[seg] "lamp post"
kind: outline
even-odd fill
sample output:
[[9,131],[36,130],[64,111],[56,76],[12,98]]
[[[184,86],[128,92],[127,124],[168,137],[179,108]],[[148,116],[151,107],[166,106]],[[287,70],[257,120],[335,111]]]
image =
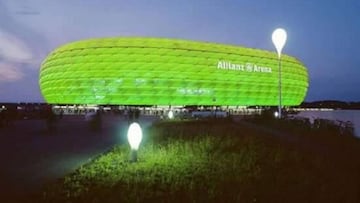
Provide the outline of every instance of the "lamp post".
[[279,70],[278,68],[279,76],[278,84],[279,88],[279,98],[278,113],[279,111],[278,117],[281,118],[281,114],[282,98],[281,79],[281,53],[284,46],[286,42],[287,38],[287,34],[285,30],[281,28],[277,28],[272,34],[272,41],[275,46],[276,49],[278,54],[278,64]]
[[142,130],[139,124],[135,122],[131,124],[130,124],[127,135],[128,141],[130,145],[131,149],[131,162],[136,162],[137,160],[137,151],[139,147],[140,143],[142,139]]

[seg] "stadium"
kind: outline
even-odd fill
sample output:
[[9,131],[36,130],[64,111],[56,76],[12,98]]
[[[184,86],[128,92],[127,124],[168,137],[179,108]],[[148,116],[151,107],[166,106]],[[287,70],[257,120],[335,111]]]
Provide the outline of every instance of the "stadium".
[[[39,83],[41,91],[46,101],[51,104],[102,105],[179,106],[275,106],[279,104],[279,72],[277,53],[269,51],[222,44],[175,39],[155,38],[122,37],[104,38],[82,40],[63,45],[48,55],[41,65]],[[308,84],[308,75],[306,67],[297,59],[284,54],[281,59],[282,91],[282,105],[287,106],[295,106],[300,104],[306,95]]]

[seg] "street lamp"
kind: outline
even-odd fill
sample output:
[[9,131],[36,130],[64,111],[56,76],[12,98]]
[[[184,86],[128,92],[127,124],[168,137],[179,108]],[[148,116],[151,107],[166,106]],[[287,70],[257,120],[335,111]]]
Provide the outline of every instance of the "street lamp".
[[278,113],[278,118],[281,118],[281,113],[282,99],[281,80],[281,52],[286,42],[287,38],[287,34],[285,30],[281,28],[277,28],[272,34],[272,41],[275,46],[276,49],[278,54],[278,64],[279,70],[278,68],[279,74],[279,102],[278,109],[279,115]]
[[130,124],[127,135],[128,141],[130,145],[131,149],[131,162],[136,162],[137,160],[137,151],[139,147],[140,143],[142,139],[142,130],[139,124],[135,122],[131,124]]

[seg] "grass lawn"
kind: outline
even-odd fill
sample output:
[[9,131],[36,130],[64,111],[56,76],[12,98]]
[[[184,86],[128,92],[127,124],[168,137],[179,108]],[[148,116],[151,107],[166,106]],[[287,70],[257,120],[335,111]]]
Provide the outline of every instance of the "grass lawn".
[[109,152],[102,155],[55,183],[47,186],[44,190],[41,198],[42,202],[159,202],[308,202],[359,202],[360,194],[359,163],[355,157],[344,157],[344,161],[340,162],[329,157],[307,151],[272,136],[257,131],[239,123],[224,119],[223,120],[185,121],[165,121],[154,124],[144,132],[144,139],[138,151],[138,163],[129,163],[129,157],[130,150],[128,145],[116,146]]

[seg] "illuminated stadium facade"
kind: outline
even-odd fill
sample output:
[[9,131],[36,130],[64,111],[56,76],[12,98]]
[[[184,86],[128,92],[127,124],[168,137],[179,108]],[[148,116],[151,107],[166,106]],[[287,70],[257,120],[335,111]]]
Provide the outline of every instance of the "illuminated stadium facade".
[[[142,38],[121,37],[117,38],[105,38],[84,40],[66,44],[53,51],[43,62],[40,73],[40,88],[45,99],[48,103],[59,104],[89,104],[112,105],[148,105],[153,106],[162,105],[183,106],[187,105],[226,106],[275,106],[279,104],[278,75],[278,59],[276,53],[263,50],[212,43],[159,38]],[[300,105],[306,94],[308,86],[308,72],[302,63],[291,56],[282,55],[282,103],[286,106]]]

